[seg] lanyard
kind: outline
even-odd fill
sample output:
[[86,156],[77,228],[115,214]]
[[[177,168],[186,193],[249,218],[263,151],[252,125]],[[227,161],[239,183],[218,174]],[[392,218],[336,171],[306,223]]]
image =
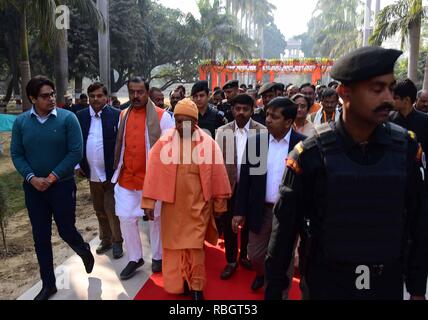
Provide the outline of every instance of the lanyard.
[[[329,122],[327,120],[327,115],[325,111],[323,111],[323,115],[324,123],[325,123]],[[334,121],[335,117],[335,112],[333,112],[331,120]]]

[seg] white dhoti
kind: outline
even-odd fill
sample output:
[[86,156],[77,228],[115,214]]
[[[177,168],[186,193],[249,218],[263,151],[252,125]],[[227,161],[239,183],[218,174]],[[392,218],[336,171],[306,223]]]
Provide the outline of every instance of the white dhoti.
[[[145,215],[144,210],[141,209],[141,204],[143,191],[125,189],[118,184],[115,185],[115,204],[116,214],[119,218],[121,225],[121,229],[128,255],[128,260],[137,262],[143,258],[143,253],[141,239],[139,234],[138,223],[139,219]],[[152,259],[158,260],[162,260],[162,247],[160,231],[160,222],[161,202],[156,202],[154,213],[155,219],[149,222],[150,232],[150,243],[152,254]]]

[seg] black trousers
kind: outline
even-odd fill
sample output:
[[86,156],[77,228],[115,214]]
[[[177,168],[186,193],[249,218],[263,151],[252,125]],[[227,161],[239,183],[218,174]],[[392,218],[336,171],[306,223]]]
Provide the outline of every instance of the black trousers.
[[[232,228],[233,210],[235,202],[235,197],[233,196],[228,202],[228,212],[221,217],[222,221],[221,222],[225,245],[225,250],[227,263],[233,263],[237,262],[238,256],[238,234],[234,233]],[[246,222],[240,232],[241,236],[240,247],[240,258],[247,258],[247,250],[249,238],[249,231]]]
[[89,245],[85,243],[82,237],[75,227],[76,187],[74,179],[61,182],[54,185],[45,192],[38,192],[31,184],[24,182],[25,201],[31,223],[35,249],[40,269],[41,278],[44,287],[54,287],[56,281],[54,271],[52,247],[51,241],[52,229],[52,217],[54,218],[60,237],[80,256],[87,254],[89,249]]
[[350,266],[345,266],[324,262],[315,262],[309,264],[305,278],[309,289],[309,295],[311,300],[403,300],[404,290],[404,280],[402,266],[400,262],[389,263],[382,265],[366,265],[369,269],[369,287],[365,289],[358,289],[357,283],[362,283],[357,279],[362,273],[356,273],[358,265]]

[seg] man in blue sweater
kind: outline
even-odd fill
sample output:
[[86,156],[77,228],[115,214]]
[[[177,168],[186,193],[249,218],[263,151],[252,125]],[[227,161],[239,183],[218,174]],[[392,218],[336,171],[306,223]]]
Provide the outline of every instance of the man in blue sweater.
[[25,180],[23,185],[25,194],[25,201],[32,226],[33,237],[43,285],[41,292],[36,296],[34,300],[46,300],[57,292],[51,240],[52,215],[56,223],[59,234],[82,259],[87,273],[91,273],[94,265],[94,258],[89,247],[75,227],[76,187],[74,176],[74,168],[82,158],[83,147],[82,134],[77,118],[72,112],[57,108],[55,104],[55,85],[49,80],[41,75],[30,80],[26,88],[26,93],[33,106],[31,110],[20,115],[15,121],[12,132],[11,151],[12,160],[16,168]]

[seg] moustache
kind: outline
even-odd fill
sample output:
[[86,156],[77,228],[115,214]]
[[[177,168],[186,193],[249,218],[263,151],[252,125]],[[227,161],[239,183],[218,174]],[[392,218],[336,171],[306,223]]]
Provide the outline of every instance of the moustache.
[[375,114],[377,112],[385,111],[386,110],[390,112],[393,110],[394,110],[394,106],[392,104],[388,103],[384,103],[378,107],[374,110]]

